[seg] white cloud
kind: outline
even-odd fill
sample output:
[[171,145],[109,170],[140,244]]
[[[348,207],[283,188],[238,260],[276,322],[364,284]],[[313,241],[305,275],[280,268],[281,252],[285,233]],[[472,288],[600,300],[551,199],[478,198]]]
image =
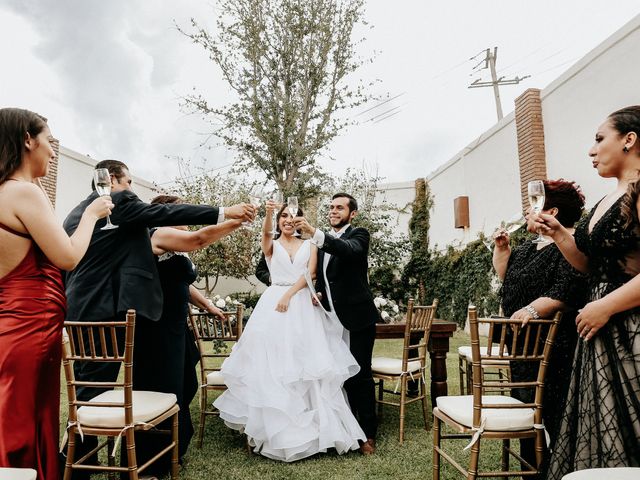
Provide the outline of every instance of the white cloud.
[[[208,55],[175,30],[174,21],[188,28],[190,16],[211,28],[215,23],[215,4],[201,0],[166,1],[122,0],[69,0],[65,1],[5,0],[0,7],[0,56],[4,67],[0,82],[0,105],[22,106],[49,116],[53,132],[68,147],[98,158],[118,158],[128,163],[134,174],[163,183],[178,173],[173,156],[182,156],[208,168],[225,165],[234,154],[210,141],[209,148],[199,147],[210,127],[199,118],[181,113],[178,99],[196,88],[217,105],[228,102],[232,95]],[[513,109],[513,99],[529,86],[541,89],[640,10],[634,0],[618,0],[612,9],[595,0],[558,2],[539,0],[534,8],[524,0],[483,3],[472,0],[433,3],[416,0],[402,2],[368,2],[367,18],[375,28],[364,30],[363,55],[375,50],[380,52],[374,63],[364,67],[356,76],[368,80],[379,78],[378,91],[404,95],[384,106],[356,118],[365,124],[351,129],[335,141],[328,153],[337,161],[322,160],[326,167],[339,173],[347,167],[378,162],[380,173],[392,181],[410,180],[434,170],[495,122],[495,109],[491,89],[467,89],[473,64],[468,58],[486,48],[498,45],[498,68],[505,77],[529,74],[533,77],[516,86],[500,89],[505,114]],[[365,120],[396,106],[398,113],[377,123]]]

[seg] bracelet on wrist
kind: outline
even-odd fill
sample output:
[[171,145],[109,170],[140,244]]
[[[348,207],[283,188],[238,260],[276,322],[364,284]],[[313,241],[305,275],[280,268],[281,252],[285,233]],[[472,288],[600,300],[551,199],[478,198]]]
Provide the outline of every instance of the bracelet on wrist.
[[539,319],[540,317],[539,313],[535,310],[535,308],[530,305],[528,305],[522,308],[529,313],[532,317],[534,319]]

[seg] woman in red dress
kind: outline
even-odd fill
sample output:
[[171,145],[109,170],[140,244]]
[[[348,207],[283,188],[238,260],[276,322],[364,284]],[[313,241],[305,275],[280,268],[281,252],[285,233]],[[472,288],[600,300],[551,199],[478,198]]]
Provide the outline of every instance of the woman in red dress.
[[60,269],[73,269],[86,252],[95,222],[108,214],[113,206],[109,197],[100,197],[86,209],[79,227],[70,238],[55,217],[53,208],[38,179],[46,175],[55,154],[51,145],[52,137],[45,118],[30,111],[4,107],[0,112],[0,229],[0,467],[32,468],[37,470],[39,480],[51,480],[59,477],[57,447],[59,435],[59,390],[61,351],[61,334],[65,311],[65,298]]

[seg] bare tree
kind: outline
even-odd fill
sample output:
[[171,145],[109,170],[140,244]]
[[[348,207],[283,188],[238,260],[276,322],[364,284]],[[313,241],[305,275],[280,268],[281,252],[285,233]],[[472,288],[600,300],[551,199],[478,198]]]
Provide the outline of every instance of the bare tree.
[[225,80],[237,96],[236,102],[223,106],[214,106],[200,94],[185,97],[184,106],[188,111],[205,115],[215,127],[212,133],[237,152],[240,169],[259,169],[286,194],[295,193],[307,198],[316,193],[323,175],[317,164],[318,154],[351,122],[344,116],[336,115],[340,111],[358,106],[373,98],[368,92],[369,85],[346,79],[366,61],[356,55],[356,47],[365,39],[353,40],[355,26],[367,24],[363,18],[363,0],[222,0],[215,9],[219,14],[215,33],[209,32],[192,18],[190,31],[177,27],[181,32],[206,50],[210,58],[221,70]]

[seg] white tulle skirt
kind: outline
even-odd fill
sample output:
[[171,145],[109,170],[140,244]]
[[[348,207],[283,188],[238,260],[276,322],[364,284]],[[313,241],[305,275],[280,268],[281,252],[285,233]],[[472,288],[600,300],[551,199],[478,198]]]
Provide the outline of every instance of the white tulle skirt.
[[334,448],[341,454],[359,447],[358,441],[367,439],[351,411],[342,387],[345,380],[357,373],[359,368],[344,338],[344,329],[335,316],[328,316],[318,307],[313,306],[307,289],[301,290],[292,298],[287,312],[282,313],[275,311],[276,304],[289,287],[273,285],[265,291],[255,308],[240,340],[222,366],[222,374],[228,389],[213,403],[227,425],[246,434],[255,452],[276,460],[291,462]]

